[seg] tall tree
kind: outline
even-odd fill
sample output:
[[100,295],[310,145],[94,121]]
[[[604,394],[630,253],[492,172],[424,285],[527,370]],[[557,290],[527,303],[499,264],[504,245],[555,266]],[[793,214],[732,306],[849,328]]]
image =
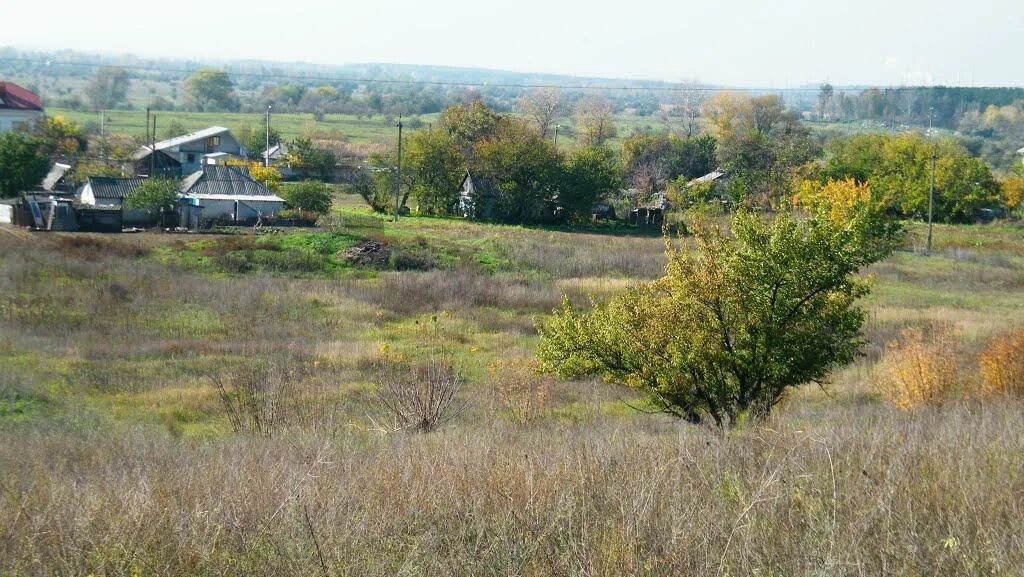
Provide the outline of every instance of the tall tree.
[[552,88],[539,88],[530,91],[520,97],[517,104],[520,112],[535,124],[542,137],[548,137],[555,120],[560,116],[562,107],[562,95],[559,90]]
[[407,142],[408,155],[406,159],[410,183],[409,190],[422,212],[429,214],[449,214],[458,200],[459,186],[465,170],[462,158],[455,146],[453,137],[445,129],[435,128],[414,132]]
[[38,139],[18,131],[11,131],[0,134],[0,196],[9,197],[28,190],[38,187],[50,168],[50,161],[44,150],[44,143]]
[[589,216],[595,203],[605,200],[621,188],[621,180],[613,151],[604,147],[589,147],[573,151],[565,161],[563,180],[558,193],[558,204],[563,212],[562,219],[571,222],[584,219]]
[[616,137],[617,131],[615,124],[612,105],[607,99],[597,96],[593,96],[579,101],[575,108],[574,120],[579,144],[583,146],[602,146],[610,139]]
[[208,111],[229,110],[237,106],[234,88],[234,84],[227,72],[214,69],[203,69],[196,72],[185,81],[185,90],[192,104],[200,111]]
[[829,119],[830,113],[830,108],[834,92],[833,85],[826,83],[820,86],[818,98],[818,112],[819,120],[824,121]]
[[125,70],[118,67],[101,67],[96,72],[85,89],[87,95],[92,103],[94,108],[98,110],[115,108],[125,101],[130,81]]
[[553,144],[522,123],[509,120],[497,136],[478,143],[476,150],[478,172],[495,186],[498,197],[494,199],[494,218],[504,222],[524,224],[537,222],[544,219],[549,209],[553,209],[558,187],[561,180],[561,159]]

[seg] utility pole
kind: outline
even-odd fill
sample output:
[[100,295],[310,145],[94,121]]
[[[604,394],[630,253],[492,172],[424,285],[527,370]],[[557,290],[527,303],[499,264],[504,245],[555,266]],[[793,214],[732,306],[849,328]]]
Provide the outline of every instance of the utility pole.
[[100,154],[104,164],[104,167],[108,165],[106,154],[105,124],[105,109],[101,110],[100,135],[100,143],[101,149]]
[[557,149],[557,144],[558,130],[560,126],[559,124],[555,124],[554,126],[554,130],[553,143],[555,148]]
[[151,147],[150,164],[150,177],[152,178],[156,176],[156,157],[155,138],[157,122],[156,115],[153,113],[152,120]]
[[[928,214],[927,255],[932,253],[932,236],[933,238],[932,228],[934,195],[935,183],[935,172],[937,152],[934,141],[932,144],[931,167]],[[931,138],[933,108],[929,107],[929,138]]]
[[402,132],[403,126],[401,113],[400,113],[397,125],[398,131],[398,149],[397,176],[395,190],[395,210],[394,217],[396,223],[399,218],[400,206],[401,184],[402,147]]
[[[144,142],[148,145],[152,142],[150,135],[150,125],[151,119],[150,112],[150,108],[151,107],[147,106],[146,111],[146,118],[145,129],[146,133]],[[155,151],[151,149],[151,158]],[[152,167],[151,170],[152,173]]]
[[266,140],[266,144],[264,156],[265,156],[265,167],[269,167],[270,147],[270,133],[271,111],[272,105],[267,105],[266,124],[265,130]]

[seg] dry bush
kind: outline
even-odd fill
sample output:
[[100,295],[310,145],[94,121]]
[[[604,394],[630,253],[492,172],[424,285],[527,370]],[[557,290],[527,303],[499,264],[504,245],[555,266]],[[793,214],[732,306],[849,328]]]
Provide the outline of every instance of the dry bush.
[[488,365],[488,375],[493,385],[498,401],[514,421],[525,424],[536,420],[544,415],[551,407],[551,394],[552,380],[550,376],[538,374],[536,359],[514,358],[507,360],[497,360]]
[[378,401],[386,415],[376,428],[387,431],[410,430],[418,432],[429,432],[459,416],[466,409],[466,404],[457,400],[456,396],[461,388],[461,380],[450,360],[433,358],[429,362],[408,367],[382,364],[378,375]]
[[287,430],[318,434],[334,434],[340,423],[338,409],[330,394],[330,387],[312,372],[315,361],[292,350],[268,354],[251,351],[249,356],[255,360],[237,370],[224,374],[217,374],[214,379],[221,405],[234,432],[270,437]]
[[987,393],[1020,396],[1024,395],[1024,328],[1014,330],[998,335],[989,340],[979,355],[979,370]]
[[114,239],[84,234],[60,235],[54,243],[54,248],[63,255],[88,260],[97,260],[114,257],[127,258],[136,258],[148,255],[150,251],[145,247],[120,239]]
[[924,331],[918,328],[909,328],[902,331],[900,338],[889,342],[886,348],[886,354],[874,376],[876,388],[894,404],[903,410],[919,406],[936,404],[948,399],[958,384],[958,371],[955,346],[947,330],[934,331],[930,338],[926,338]]

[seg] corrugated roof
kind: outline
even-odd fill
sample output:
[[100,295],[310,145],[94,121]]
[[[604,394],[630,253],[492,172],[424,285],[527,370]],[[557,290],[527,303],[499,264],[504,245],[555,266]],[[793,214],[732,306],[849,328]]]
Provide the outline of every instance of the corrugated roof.
[[274,195],[266,186],[251,178],[246,167],[219,165],[204,165],[201,170],[194,173],[186,178],[182,183],[180,189],[183,194],[192,195],[258,196],[267,197]]
[[231,131],[227,128],[218,126],[213,126],[204,129],[158,142],[154,145],[158,151],[200,140],[204,140],[209,137],[215,136]]
[[691,185],[695,183],[708,182],[712,182],[716,180],[725,176],[725,172],[721,169],[717,169],[709,173],[695,179],[686,184],[687,186]]
[[134,192],[146,179],[142,178],[89,177],[88,183],[91,187],[94,198],[99,199],[122,199],[126,198]]
[[49,191],[53,191],[54,188],[67,172],[71,168],[70,165],[59,163],[55,163],[42,182],[43,189]]
[[43,109],[40,97],[31,91],[11,82],[0,82],[0,109],[19,110],[31,110],[42,111]]

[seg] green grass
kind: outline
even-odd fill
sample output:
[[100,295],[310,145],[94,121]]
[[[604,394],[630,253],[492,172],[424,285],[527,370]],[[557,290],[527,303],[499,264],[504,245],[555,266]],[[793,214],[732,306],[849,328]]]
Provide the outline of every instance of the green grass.
[[[354,143],[372,143],[395,138],[396,129],[384,117],[360,118],[353,115],[328,114],[320,121],[316,121],[311,114],[284,113],[272,115],[272,126],[281,132],[282,138],[290,140],[313,133]],[[224,126],[230,129],[237,135],[245,128],[258,129],[265,115],[257,113],[157,111],[157,133],[159,138],[167,137],[165,129],[172,121],[176,121],[187,130],[192,131],[215,125]],[[146,114],[144,110],[108,110],[105,129],[110,134],[123,134],[133,136],[144,136],[146,132]],[[48,108],[47,113],[54,116],[62,116],[83,125],[87,123],[100,123],[99,113],[57,108]],[[424,116],[423,122],[433,121],[433,116]]]
[[[341,196],[335,211],[361,226],[260,235],[105,235],[100,256],[68,234],[0,235],[0,523],[9,538],[0,542],[0,565],[7,574],[114,574],[321,573],[310,525],[332,574],[505,574],[548,575],[785,574],[798,566],[821,574],[1013,574],[1022,560],[1013,512],[1021,508],[1024,431],[1020,401],[960,402],[912,413],[895,412],[874,394],[868,381],[887,343],[905,327],[947,323],[955,332],[968,379],[981,342],[1024,319],[1024,228],[1011,225],[936,227],[934,255],[914,253],[924,228],[911,223],[908,247],[874,268],[863,359],[835,373],[828,387],[798,389],[770,421],[719,435],[633,410],[634,394],[601,382],[551,382],[534,420],[519,422],[504,399],[514,378],[492,370],[501,361],[528,370],[538,338],[534,327],[566,294],[581,304],[589,293],[601,299],[659,274],[664,263],[662,238],[599,228],[583,232],[474,223],[456,219],[403,218],[396,223],[367,213],[355,197]],[[379,362],[423,361],[449,355],[464,380],[465,414],[439,432],[426,435],[380,433],[381,407],[375,399]],[[233,431],[216,387],[260,365],[302,370],[285,382],[263,375],[261,382],[286,388],[280,404],[302,402],[331,434],[295,422],[267,439]],[[339,261],[339,253],[365,238],[434,258],[435,270],[367,269]]]

